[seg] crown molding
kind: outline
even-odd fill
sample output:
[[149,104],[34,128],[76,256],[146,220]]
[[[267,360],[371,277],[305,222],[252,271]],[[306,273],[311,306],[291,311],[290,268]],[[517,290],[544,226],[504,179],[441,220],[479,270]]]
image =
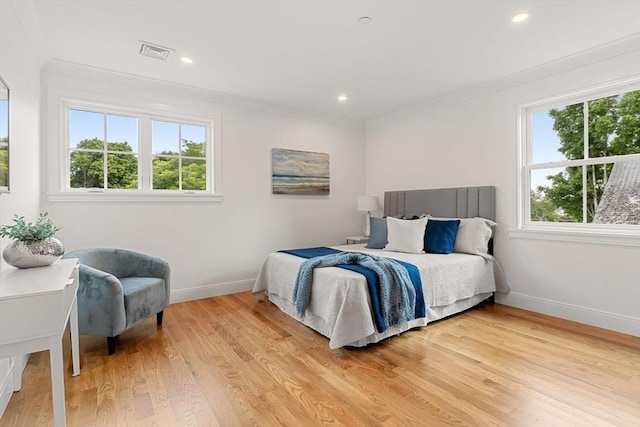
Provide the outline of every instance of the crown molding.
[[54,58],[47,62],[42,69],[44,75],[58,75],[64,77],[70,77],[82,80],[103,81],[123,87],[159,92],[168,95],[210,102],[224,106],[240,108],[287,116],[300,119],[309,120],[362,130],[364,130],[364,121],[349,119],[338,116],[322,114],[307,110],[291,107],[250,98],[168,81],[81,64]]
[[602,45],[566,56],[557,60],[551,61],[525,70],[451,92],[441,94],[426,101],[376,118],[370,119],[365,122],[366,129],[371,129],[383,125],[405,119],[424,112],[449,106],[531,82],[552,76],[561,73],[620,56],[635,53],[640,57],[640,32],[636,34]]

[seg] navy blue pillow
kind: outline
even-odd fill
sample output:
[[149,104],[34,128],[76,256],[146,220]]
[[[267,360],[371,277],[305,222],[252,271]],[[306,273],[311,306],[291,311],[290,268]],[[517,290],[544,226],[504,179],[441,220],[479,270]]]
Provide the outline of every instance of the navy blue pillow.
[[457,232],[460,222],[460,220],[435,220],[429,219],[427,223],[425,236],[424,239],[424,248],[427,253],[446,254],[452,253],[454,249]]
[[383,249],[386,245],[388,243],[387,238],[387,223],[386,218],[370,217],[370,236],[366,248],[379,249]]

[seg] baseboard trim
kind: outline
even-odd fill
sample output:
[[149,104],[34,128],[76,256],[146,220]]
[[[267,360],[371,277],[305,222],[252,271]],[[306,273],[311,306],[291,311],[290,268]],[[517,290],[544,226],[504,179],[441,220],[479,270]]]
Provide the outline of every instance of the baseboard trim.
[[[631,317],[547,299],[527,295],[515,292],[511,292],[507,294],[496,294],[496,302],[502,304],[561,318],[627,334],[640,337],[640,318]],[[256,279],[248,279],[239,281],[212,284],[204,286],[178,290],[171,292],[171,303],[176,303],[247,291],[252,289]]]
[[496,294],[496,302],[506,305],[565,319],[582,323],[618,332],[640,337],[640,318],[631,317],[594,309],[537,297],[527,295],[514,292],[507,294]]
[[171,303],[181,302],[206,298],[223,295],[247,291],[253,289],[255,278],[237,281],[213,284],[197,287],[172,291],[170,297]]

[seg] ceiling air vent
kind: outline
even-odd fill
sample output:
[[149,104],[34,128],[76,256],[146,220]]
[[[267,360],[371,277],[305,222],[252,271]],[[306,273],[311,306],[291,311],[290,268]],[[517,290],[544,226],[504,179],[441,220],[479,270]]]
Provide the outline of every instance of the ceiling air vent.
[[168,60],[171,55],[174,51],[174,49],[169,48],[140,40],[141,45],[139,52],[140,55],[165,61]]

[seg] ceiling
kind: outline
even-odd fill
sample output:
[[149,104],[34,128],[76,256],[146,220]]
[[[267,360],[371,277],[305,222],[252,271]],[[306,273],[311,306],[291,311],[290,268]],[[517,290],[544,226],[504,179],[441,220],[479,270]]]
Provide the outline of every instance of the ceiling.
[[[361,121],[371,119],[454,92],[460,91],[640,33],[640,0],[433,0],[417,1],[295,0],[269,1],[217,0],[13,0],[14,5],[29,1],[29,19],[22,18],[23,24],[48,58],[172,82],[281,106]],[[176,49],[167,62],[138,55],[141,40]],[[531,18],[519,24],[511,23],[511,17],[525,10]],[[181,63],[182,55],[193,57],[193,64]],[[358,17],[371,17],[371,23],[358,23]],[[347,94],[348,101],[341,103],[337,100],[339,94]]]

